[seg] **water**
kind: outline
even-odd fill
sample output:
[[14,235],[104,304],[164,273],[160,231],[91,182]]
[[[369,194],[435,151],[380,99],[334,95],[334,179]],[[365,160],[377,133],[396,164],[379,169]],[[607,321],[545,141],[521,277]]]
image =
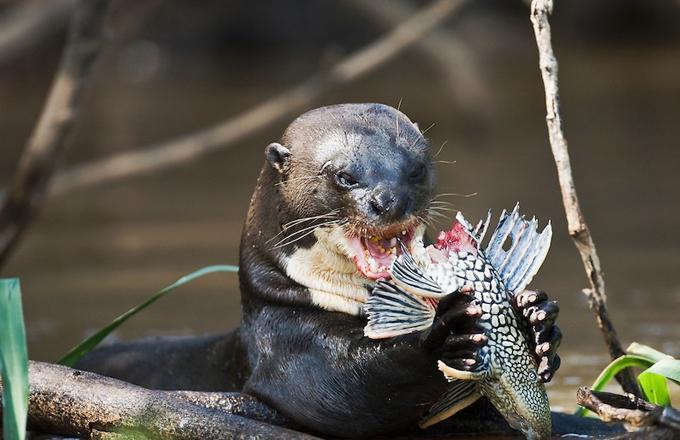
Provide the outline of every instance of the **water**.
[[[277,139],[285,124],[279,124],[225,150],[181,168],[103,186],[81,189],[50,200],[3,274],[22,277],[30,357],[37,360],[55,360],[79,340],[178,277],[204,265],[236,262],[241,225],[266,144]],[[680,218],[677,140],[680,136],[680,45],[656,45],[649,47],[587,47],[566,44],[558,48],[564,110],[577,187],[605,269],[611,315],[625,345],[636,340],[680,357],[680,240],[676,231]],[[546,291],[561,304],[560,324],[565,335],[561,350],[562,368],[548,388],[553,408],[573,411],[576,387],[590,384],[609,359],[591,313],[580,290],[587,285],[579,257],[567,234],[544,122],[544,103],[531,41],[523,29],[513,47],[478,42],[482,69],[496,105],[485,120],[475,119],[451,103],[431,64],[413,52],[362,80],[326,95],[317,105],[355,101],[403,102],[402,109],[424,127],[437,123],[427,134],[435,147],[449,139],[439,158],[456,164],[439,164],[439,191],[478,195],[449,198],[472,220],[492,208],[495,214],[521,200],[523,212],[554,221],[554,246],[533,285]],[[226,59],[215,65],[200,57],[177,60],[166,54],[166,72],[146,81],[119,68],[119,48],[106,54],[87,98],[88,104],[67,164],[172,137],[234,115],[316,69],[318,61],[307,54],[270,55],[270,62],[282,67],[275,76],[265,64]],[[128,322],[114,337],[120,340],[152,335],[197,334],[227,330],[239,322],[239,293],[235,275],[217,274],[184,287]],[[28,56],[0,76],[0,130],[4,139],[0,181],[5,182],[40,106],[49,78],[48,69],[34,71],[35,59]],[[680,402],[679,387],[673,387],[676,402]]]

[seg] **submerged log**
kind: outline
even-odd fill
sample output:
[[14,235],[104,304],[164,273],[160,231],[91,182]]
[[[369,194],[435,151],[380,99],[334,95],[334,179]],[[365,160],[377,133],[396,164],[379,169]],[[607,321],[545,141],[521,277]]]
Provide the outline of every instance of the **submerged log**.
[[[29,399],[28,428],[35,431],[93,439],[109,439],[126,438],[188,440],[244,438],[311,439],[316,437],[271,424],[283,422],[282,417],[252,397],[231,393],[174,392],[151,390],[93,373],[72,369],[57,365],[31,361],[29,367],[30,394]],[[260,420],[243,417],[244,414],[257,416]]]

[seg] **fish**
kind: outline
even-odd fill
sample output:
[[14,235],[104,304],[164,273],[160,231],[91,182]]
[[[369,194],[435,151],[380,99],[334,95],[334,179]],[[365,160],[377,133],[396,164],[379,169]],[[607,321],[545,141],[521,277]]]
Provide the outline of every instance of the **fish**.
[[432,325],[439,299],[462,288],[472,289],[473,301],[483,310],[479,321],[488,342],[480,351],[479,361],[471,371],[456,370],[439,359],[437,366],[450,385],[421,421],[420,426],[425,428],[452,416],[485,395],[513,428],[519,430],[529,439],[548,439],[551,432],[550,406],[544,385],[539,379],[536,360],[529,345],[530,340],[522,321],[513,307],[513,297],[523,291],[542,265],[551,244],[552,228],[550,222],[539,232],[536,217],[528,220],[520,214],[518,203],[511,212],[503,211],[496,227],[486,245],[482,244],[491,219],[491,212],[473,228],[459,211],[450,230],[440,232],[434,245],[424,246],[422,239],[414,239],[408,249],[403,244],[399,257],[393,261],[389,271],[390,277],[377,282],[366,304],[367,324],[363,332],[371,339],[380,339],[428,329]]

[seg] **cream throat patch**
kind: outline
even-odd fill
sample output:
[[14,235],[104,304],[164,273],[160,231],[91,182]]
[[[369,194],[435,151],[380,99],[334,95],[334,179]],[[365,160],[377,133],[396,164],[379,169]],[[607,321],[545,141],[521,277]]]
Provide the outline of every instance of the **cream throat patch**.
[[355,263],[348,257],[350,253],[342,226],[318,227],[314,232],[317,242],[309,249],[298,249],[282,261],[282,265],[288,276],[296,282],[308,288],[313,304],[329,311],[336,311],[358,316],[363,313],[363,307],[368,298],[369,291],[375,283],[361,274],[356,267]]

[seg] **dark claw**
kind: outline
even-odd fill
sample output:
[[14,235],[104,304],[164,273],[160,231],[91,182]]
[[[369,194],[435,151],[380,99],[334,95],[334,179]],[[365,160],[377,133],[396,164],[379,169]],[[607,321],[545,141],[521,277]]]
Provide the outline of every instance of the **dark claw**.
[[560,358],[556,353],[562,338],[561,330],[554,324],[559,312],[559,307],[555,301],[550,301],[544,291],[525,290],[516,296],[516,305],[524,318],[526,326],[532,337],[537,360],[539,366],[538,373],[541,381],[545,382],[549,381],[560,366]]
[[538,369],[538,374],[540,382],[546,383],[550,381],[555,373],[559,368],[561,363],[561,358],[557,355],[550,361],[547,357],[543,357]]
[[548,298],[546,293],[542,291],[525,290],[516,296],[517,306],[521,309],[527,308],[532,305],[546,301]]
[[444,343],[445,350],[451,352],[458,350],[468,350],[473,351],[482,346],[487,342],[487,338],[484,334],[476,333],[474,334],[451,335],[447,337]]

